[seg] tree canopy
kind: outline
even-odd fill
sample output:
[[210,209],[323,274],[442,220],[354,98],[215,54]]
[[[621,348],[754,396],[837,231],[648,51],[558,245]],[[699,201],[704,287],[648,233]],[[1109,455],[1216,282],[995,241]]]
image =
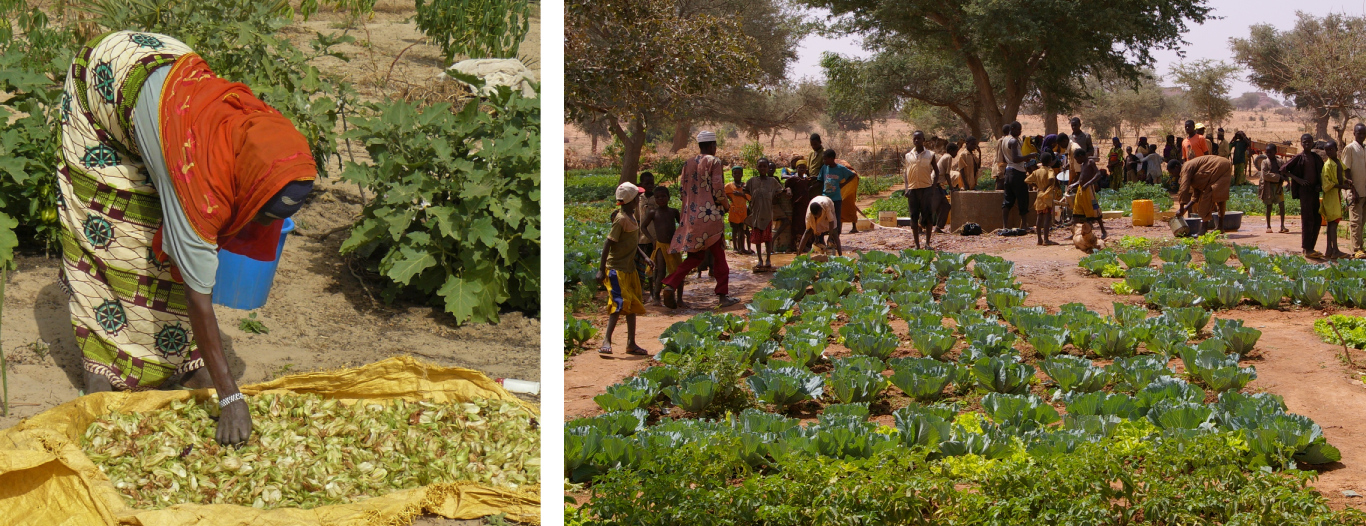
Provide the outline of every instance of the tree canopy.
[[1172,66],[1171,71],[1175,83],[1186,88],[1186,95],[1191,104],[1194,114],[1212,130],[1232,115],[1233,106],[1229,99],[1230,84],[1239,67],[1221,62],[1204,59],[1188,63],[1184,62]]
[[[797,0],[805,6],[826,9],[833,14],[821,30],[828,35],[859,34],[875,56],[867,60],[844,59],[870,67],[900,61],[899,79],[929,78],[947,82],[963,79],[948,91],[954,94],[972,93],[971,98],[954,97],[960,104],[972,104],[968,110],[954,112],[973,129],[981,128],[974,115],[996,130],[1017,117],[1023,100],[1043,89],[1047,107],[1064,107],[1089,97],[1086,86],[1077,80],[1087,75],[1138,82],[1143,68],[1155,63],[1152,52],[1184,44],[1181,35],[1189,23],[1204,23],[1211,11],[1205,0],[1029,0],[1010,2],[989,0]],[[906,83],[896,96],[934,106],[950,107],[945,98],[922,93],[923,87]]]
[[758,41],[742,32],[740,22],[733,17],[701,13],[679,15],[679,5],[671,0],[639,0],[631,2],[595,2],[587,0],[568,0],[565,4],[565,103],[569,119],[582,122],[600,118],[623,146],[622,180],[634,180],[649,129],[692,109],[692,101],[737,86],[744,86],[761,80]]
[[1366,94],[1366,19],[1333,13],[1321,18],[1299,11],[1295,28],[1283,32],[1270,25],[1262,24],[1251,26],[1249,37],[1229,39],[1236,61],[1250,69],[1248,80],[1258,87],[1292,97],[1297,108],[1310,111],[1316,123],[1318,139],[1327,139],[1327,127],[1330,117],[1339,120],[1337,137],[1340,142],[1350,121],[1361,118],[1360,107]]

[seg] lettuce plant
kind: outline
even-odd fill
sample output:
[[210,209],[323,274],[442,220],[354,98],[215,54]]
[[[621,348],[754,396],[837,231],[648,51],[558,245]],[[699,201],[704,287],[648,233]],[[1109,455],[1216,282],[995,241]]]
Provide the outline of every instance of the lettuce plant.
[[1119,254],[1118,259],[1124,264],[1126,268],[1131,270],[1137,268],[1148,267],[1152,260],[1152,253],[1147,250],[1131,250]]
[[795,403],[820,397],[823,392],[824,378],[807,370],[795,367],[784,367],[780,368],[756,370],[754,375],[747,379],[747,383],[760,401],[774,405],[779,413]]
[[1164,247],[1159,250],[1158,256],[1163,262],[1172,263],[1185,264],[1189,262],[1191,258],[1190,249],[1186,246],[1174,245],[1172,246]]
[[1168,368],[1166,360],[1161,357],[1149,355],[1134,356],[1119,358],[1107,367],[1115,383],[1114,390],[1131,393],[1136,392],[1146,387],[1158,377],[1171,375],[1172,371]]
[[1213,330],[1214,336],[1226,342],[1230,351],[1241,355],[1245,355],[1252,350],[1262,334],[1261,330],[1244,326],[1242,320],[1222,319],[1216,319]]
[[1026,432],[1046,426],[1061,419],[1055,409],[1038,396],[1031,394],[1017,395],[994,393],[989,393],[980,400],[984,413],[1000,426],[1020,432]]
[[686,411],[694,413],[702,413],[712,402],[719,390],[719,385],[715,378],[709,375],[697,375],[681,381],[678,385],[666,388],[662,391],[671,401],[674,405]]
[[978,360],[972,365],[972,372],[979,385],[992,392],[1010,394],[1022,394],[1028,391],[1029,381],[1035,373],[1034,367],[1005,357],[991,357]]
[[843,403],[870,402],[887,387],[888,383],[881,373],[850,366],[837,366],[830,376],[831,394]]
[[958,341],[949,329],[941,327],[930,328],[922,327],[911,332],[910,337],[912,344],[922,355],[938,360],[942,360],[945,354],[953,348]]
[[1148,267],[1140,267],[1128,270],[1125,276],[1125,283],[1127,286],[1141,294],[1145,294],[1149,292],[1158,279],[1159,275],[1159,271]]
[[1105,368],[1094,366],[1090,360],[1068,355],[1058,355],[1039,362],[1039,368],[1052,379],[1059,389],[1059,393],[1074,392],[1094,392],[1102,389],[1109,380],[1109,376]]
[[630,377],[622,382],[607,387],[605,393],[595,396],[594,400],[603,411],[630,411],[648,406],[655,398],[659,392],[659,385],[648,379],[639,377]]
[[1324,295],[1327,291],[1327,285],[1325,279],[1321,277],[1302,277],[1291,282],[1290,293],[1296,302],[1304,306],[1315,307],[1319,306],[1322,302]]
[[900,360],[892,366],[894,373],[890,378],[891,383],[915,400],[922,402],[935,401],[942,397],[944,388],[955,379],[957,366],[953,364],[941,362],[928,358],[906,358]]

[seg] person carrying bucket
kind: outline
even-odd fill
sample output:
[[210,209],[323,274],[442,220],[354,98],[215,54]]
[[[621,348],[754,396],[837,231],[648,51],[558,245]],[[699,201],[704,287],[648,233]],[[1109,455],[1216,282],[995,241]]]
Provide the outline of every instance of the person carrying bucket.
[[246,442],[252,431],[251,417],[222,354],[221,337],[212,305],[220,249],[264,261],[277,259],[283,220],[297,212],[312,189],[318,170],[305,138],[286,117],[254,96],[247,86],[217,77],[203,59],[182,42],[160,34],[124,31],[99,36],[82,49],[72,64],[61,100],[62,162],[57,179],[64,262],[60,280],[67,294],[77,343],[82,352],[87,393],[113,390],[138,391],[183,386],[216,389],[222,410],[215,438],[224,445]]
[[1234,170],[1233,163],[1229,158],[1213,155],[1203,155],[1191,159],[1187,162],[1178,166],[1175,161],[1170,163],[1170,170],[1179,172],[1179,184],[1178,201],[1180,206],[1176,214],[1176,218],[1183,218],[1188,210],[1194,210],[1205,223],[1210,223],[1216,209],[1219,217],[1216,229],[1222,230],[1227,201],[1230,195],[1230,186]]

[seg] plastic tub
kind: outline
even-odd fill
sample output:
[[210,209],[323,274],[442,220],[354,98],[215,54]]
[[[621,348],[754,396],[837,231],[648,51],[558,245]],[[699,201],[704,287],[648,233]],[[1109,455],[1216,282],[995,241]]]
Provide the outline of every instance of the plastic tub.
[[1221,230],[1228,232],[1235,232],[1240,229],[1243,216],[1243,212],[1239,211],[1231,211],[1224,214]]
[[1132,222],[1133,226],[1152,226],[1154,221],[1154,205],[1152,201],[1144,199],[1142,200],[1134,200],[1132,203]]
[[294,222],[287,217],[283,224],[275,261],[266,262],[257,260],[225,250],[220,250],[218,254],[219,262],[212,297],[214,303],[235,309],[250,310],[260,308],[266,302],[288,234],[295,228]]

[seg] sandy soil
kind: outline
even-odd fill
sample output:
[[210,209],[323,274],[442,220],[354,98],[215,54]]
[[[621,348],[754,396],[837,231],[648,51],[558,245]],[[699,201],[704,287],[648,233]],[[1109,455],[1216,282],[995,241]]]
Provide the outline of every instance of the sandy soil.
[[[1239,318],[1264,333],[1250,362],[1257,368],[1258,376],[1249,389],[1283,395],[1290,411],[1308,416],[1321,426],[1330,442],[1342,449],[1343,462],[1320,468],[1316,487],[1337,507],[1362,505],[1342,495],[1346,489],[1366,494],[1366,445],[1359,440],[1366,435],[1366,423],[1359,418],[1366,406],[1366,389],[1360,374],[1347,367],[1339,358],[1340,348],[1323,343],[1312,331],[1313,321],[1329,312],[1292,307],[1274,311],[1245,307],[1217,312],[1218,317]],[[1038,247],[1033,236],[1008,238],[994,236],[966,237],[951,236],[935,237],[934,249],[999,255],[1013,261],[1022,286],[1029,294],[1025,304],[1056,307],[1066,302],[1081,302],[1097,312],[1112,313],[1112,302],[1140,303],[1136,296],[1118,297],[1108,287],[1115,280],[1086,277],[1076,264],[1083,254],[1069,245]],[[600,413],[592,397],[622,378],[655,363],[648,359],[620,354],[607,357],[594,352],[601,340],[587,343],[588,350],[565,361],[565,412],[566,420]],[[648,314],[639,318],[638,337],[643,346],[657,353],[660,348],[657,336],[670,325],[716,306],[710,278],[689,279],[685,298],[701,308],[673,312],[661,307],[650,307]],[[1289,234],[1262,234],[1259,217],[1249,217],[1242,231],[1228,234],[1228,240],[1242,244],[1253,244],[1275,252],[1298,251],[1300,227],[1297,218],[1288,219]],[[841,236],[846,253],[874,250],[895,251],[910,247],[909,230],[878,228],[870,232]],[[746,302],[765,285],[771,274],[752,274],[753,258],[730,253],[731,293]],[[1112,240],[1123,234],[1159,238],[1171,235],[1165,226],[1135,227],[1127,219],[1107,221]],[[583,315],[600,328],[606,325],[604,312]],[[791,261],[792,255],[777,255],[774,259],[777,266]],[[618,349],[625,345],[621,328],[614,339]],[[743,302],[724,311],[743,315]],[[1352,309],[1331,311],[1360,316],[1366,312]],[[837,345],[830,345],[834,355],[847,352]]]
[[[271,332],[253,335],[237,328],[248,312],[215,306],[231,373],[239,384],[253,383],[292,373],[357,366],[403,353],[438,364],[476,369],[491,377],[539,381],[540,320],[506,312],[499,323],[458,326],[439,309],[401,300],[389,306],[378,299],[379,283],[361,280],[337,252],[364,203],[357,186],[341,182],[334,163],[329,181],[324,181],[295,219],[299,228],[290,236],[268,303],[255,313]],[[65,296],[58,287],[59,255],[28,252],[17,259],[17,269],[7,276],[0,349],[7,357],[11,415],[0,418],[0,429],[8,426],[81,395],[84,387],[80,353],[76,347]],[[373,18],[350,30],[361,41],[341,49],[355,58],[348,63],[329,58],[319,61],[319,67],[355,83],[365,98],[396,96],[398,80],[410,86],[434,85],[444,65],[437,48],[423,43],[412,22],[413,2],[380,1]],[[338,31],[343,15],[325,10],[282,31],[304,49],[315,31]],[[520,49],[532,69],[539,71],[539,15]],[[467,525],[488,523],[422,517],[416,525]],[[383,86],[375,72],[393,64],[392,84]],[[356,147],[357,161],[365,161],[364,150]]]

